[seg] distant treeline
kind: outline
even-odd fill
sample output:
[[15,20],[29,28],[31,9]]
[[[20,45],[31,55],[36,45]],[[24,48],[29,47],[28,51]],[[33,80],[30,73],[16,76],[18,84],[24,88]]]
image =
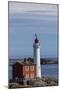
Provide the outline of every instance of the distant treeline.
[[58,60],[53,60],[45,59],[41,59],[41,64],[58,64]]
[[[56,58],[55,60],[51,58],[41,58],[40,60],[42,65],[43,64],[58,64],[58,60]],[[34,59],[33,58],[29,58],[26,60],[31,60],[34,64]]]
[[[58,58],[42,58],[40,59],[41,63],[42,64],[58,64]],[[18,60],[23,61],[25,62],[27,60],[28,60],[33,63],[34,63],[34,59],[29,57],[29,58],[17,59],[9,59],[9,62],[12,61],[10,62],[15,61],[20,61]]]

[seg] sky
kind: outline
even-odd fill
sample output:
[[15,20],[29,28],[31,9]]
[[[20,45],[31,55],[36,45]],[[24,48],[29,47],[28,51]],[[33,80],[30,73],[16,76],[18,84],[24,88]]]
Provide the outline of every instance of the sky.
[[40,41],[40,50],[41,48],[40,54],[41,52],[41,57],[57,57],[57,43],[58,39],[57,41],[58,37],[57,39],[58,31],[58,6],[54,4],[44,4],[32,3],[16,2],[9,2],[9,12],[8,23],[9,29],[8,27],[9,31],[8,29],[9,33],[9,42],[8,40],[9,46],[9,58],[18,58],[33,57],[33,44],[35,37],[35,33],[37,33],[38,37],[38,38]]

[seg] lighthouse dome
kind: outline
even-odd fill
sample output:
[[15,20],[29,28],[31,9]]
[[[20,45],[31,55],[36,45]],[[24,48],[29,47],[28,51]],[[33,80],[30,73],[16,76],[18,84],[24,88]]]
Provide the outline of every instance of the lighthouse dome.
[[35,42],[36,43],[40,42],[39,41],[36,37]]
[[35,41],[33,42],[38,43],[39,41],[37,37],[37,34],[35,34]]

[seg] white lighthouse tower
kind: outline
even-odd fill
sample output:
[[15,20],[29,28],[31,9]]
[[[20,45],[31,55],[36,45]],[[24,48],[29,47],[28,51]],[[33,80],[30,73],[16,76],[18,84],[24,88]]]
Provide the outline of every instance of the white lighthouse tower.
[[41,71],[40,58],[40,45],[39,41],[37,37],[37,34],[35,34],[35,38],[33,46],[33,51],[34,57],[33,55],[34,61],[35,64],[36,62],[36,77],[40,77],[41,79]]

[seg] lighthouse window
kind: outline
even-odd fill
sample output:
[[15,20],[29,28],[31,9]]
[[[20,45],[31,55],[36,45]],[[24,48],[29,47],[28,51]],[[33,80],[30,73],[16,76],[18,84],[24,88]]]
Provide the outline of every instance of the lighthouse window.
[[34,71],[34,66],[30,66],[31,71]]
[[25,66],[25,71],[28,71],[29,70],[29,66]]
[[34,78],[34,73],[31,73],[31,78]]

